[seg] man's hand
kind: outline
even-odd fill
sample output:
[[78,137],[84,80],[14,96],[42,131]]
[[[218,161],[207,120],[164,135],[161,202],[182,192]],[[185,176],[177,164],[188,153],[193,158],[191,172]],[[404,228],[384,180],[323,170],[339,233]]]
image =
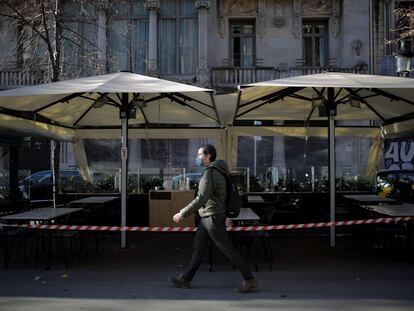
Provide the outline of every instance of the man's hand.
[[173,220],[175,223],[179,223],[182,219],[183,221],[183,216],[179,213],[178,213],[173,216]]

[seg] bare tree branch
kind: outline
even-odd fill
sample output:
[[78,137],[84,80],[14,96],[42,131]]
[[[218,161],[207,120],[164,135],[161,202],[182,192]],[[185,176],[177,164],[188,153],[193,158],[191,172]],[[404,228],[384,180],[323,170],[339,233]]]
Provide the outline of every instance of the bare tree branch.
[[[74,1],[75,9],[79,9],[79,16],[69,16],[64,19],[61,0],[28,0],[24,1],[6,0],[0,3],[4,5],[0,10],[0,21],[5,21],[16,36],[15,47],[11,48],[9,54],[1,60],[3,64],[12,60],[20,69],[31,70],[38,70],[40,66],[44,65],[52,81],[58,81],[60,77],[72,75],[74,67],[75,74],[92,73],[106,69],[106,63],[101,63],[96,53],[106,53],[106,48],[100,48],[88,30],[82,28],[78,31],[69,27],[68,23],[95,25],[96,16],[89,16],[83,8],[84,1]],[[97,3],[97,0],[91,0],[92,5]],[[39,47],[43,48],[38,51]]]
[[38,34],[43,40],[47,41],[48,39],[35,27],[20,13],[20,11],[7,1],[5,4],[13,11],[17,14],[18,18],[18,20],[22,22],[33,29],[34,31],[38,33]]
[[[83,35],[80,33],[73,30],[65,25],[62,25],[63,29],[73,33],[75,36],[90,44],[91,46],[95,46],[95,47],[98,51],[103,52],[107,52],[100,49],[94,45],[96,44],[95,43],[91,41]],[[69,38],[65,36],[64,38],[68,39]]]

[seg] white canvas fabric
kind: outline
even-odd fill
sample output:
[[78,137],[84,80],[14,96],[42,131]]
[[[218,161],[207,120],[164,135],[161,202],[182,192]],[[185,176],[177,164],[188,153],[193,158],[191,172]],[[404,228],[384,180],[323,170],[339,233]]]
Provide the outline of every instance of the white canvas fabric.
[[[137,109],[136,117],[129,120],[130,127],[146,123],[155,124],[159,123],[218,125],[220,122],[213,98],[210,90],[189,85],[126,72],[103,75],[31,86],[0,92],[0,107],[20,112],[24,111],[32,112],[53,122],[57,125],[66,126],[71,128],[90,127],[115,127],[120,126],[119,107],[121,93],[127,93],[129,102],[135,97],[141,97],[146,103],[146,107]],[[100,107],[94,103],[103,94],[107,94],[107,103]]]
[[[237,109],[236,120],[308,120],[322,120],[327,118],[318,116],[317,109],[312,109],[312,98],[328,88],[335,88],[335,100],[339,102],[335,119],[340,120],[381,120],[386,123],[392,122],[394,118],[404,116],[411,119],[410,114],[414,112],[414,79],[400,78],[383,76],[328,72],[330,73],[325,73],[261,82],[242,86],[241,96]],[[360,108],[352,107],[349,100],[350,94],[360,99]],[[266,103],[269,98],[278,94],[280,95],[274,102]],[[286,92],[289,88],[293,92]],[[284,91],[287,96],[282,96]]]

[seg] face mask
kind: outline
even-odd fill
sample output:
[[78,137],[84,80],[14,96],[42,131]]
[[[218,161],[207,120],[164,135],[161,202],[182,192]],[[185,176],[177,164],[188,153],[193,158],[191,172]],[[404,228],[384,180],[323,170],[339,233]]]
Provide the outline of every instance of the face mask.
[[197,155],[195,162],[197,166],[203,166],[203,163],[200,157],[198,156]]

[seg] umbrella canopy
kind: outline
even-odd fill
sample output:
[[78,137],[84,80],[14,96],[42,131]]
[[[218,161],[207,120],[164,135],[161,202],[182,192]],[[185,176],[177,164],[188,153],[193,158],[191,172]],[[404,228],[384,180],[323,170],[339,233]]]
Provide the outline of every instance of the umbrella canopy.
[[[13,127],[8,117],[12,117],[27,129],[38,129],[40,124],[54,125],[40,129],[55,134],[57,128],[64,128],[69,130],[84,129],[120,128],[121,148],[121,225],[126,226],[126,215],[128,139],[128,128],[135,127],[147,127],[162,124],[219,125],[220,121],[211,90],[131,73],[121,72],[112,74],[83,78],[27,87],[0,92],[0,126],[7,124],[9,129],[19,130],[18,126]],[[124,230],[121,234],[121,247],[126,247],[126,236]]]
[[237,106],[234,120],[301,120],[305,121],[327,119],[323,114],[319,113],[319,109],[326,101],[321,99],[328,88],[334,88],[334,102],[336,106],[336,120],[380,120],[384,126],[412,119],[414,115],[414,80],[410,79],[381,76],[330,72],[262,82],[243,86],[240,100]]
[[[403,128],[400,124],[404,124],[407,130],[413,129],[414,107],[414,80],[410,79],[368,75],[361,75],[342,73],[324,73],[262,82],[247,85],[242,89],[239,100],[236,106],[233,122],[239,120],[301,120],[305,123],[314,120],[328,119],[329,165],[330,221],[335,222],[335,120],[379,120],[381,124],[395,130]],[[331,225],[331,246],[335,246],[335,230]]]
[[129,119],[129,127],[149,126],[162,123],[177,124],[220,124],[220,119],[210,90],[184,84],[126,72],[103,75],[32,86],[0,92],[0,103],[1,113],[19,117],[71,128],[103,128],[120,127],[121,123],[119,111],[123,104],[120,93],[128,94],[127,100],[129,105],[136,109],[136,115]]

